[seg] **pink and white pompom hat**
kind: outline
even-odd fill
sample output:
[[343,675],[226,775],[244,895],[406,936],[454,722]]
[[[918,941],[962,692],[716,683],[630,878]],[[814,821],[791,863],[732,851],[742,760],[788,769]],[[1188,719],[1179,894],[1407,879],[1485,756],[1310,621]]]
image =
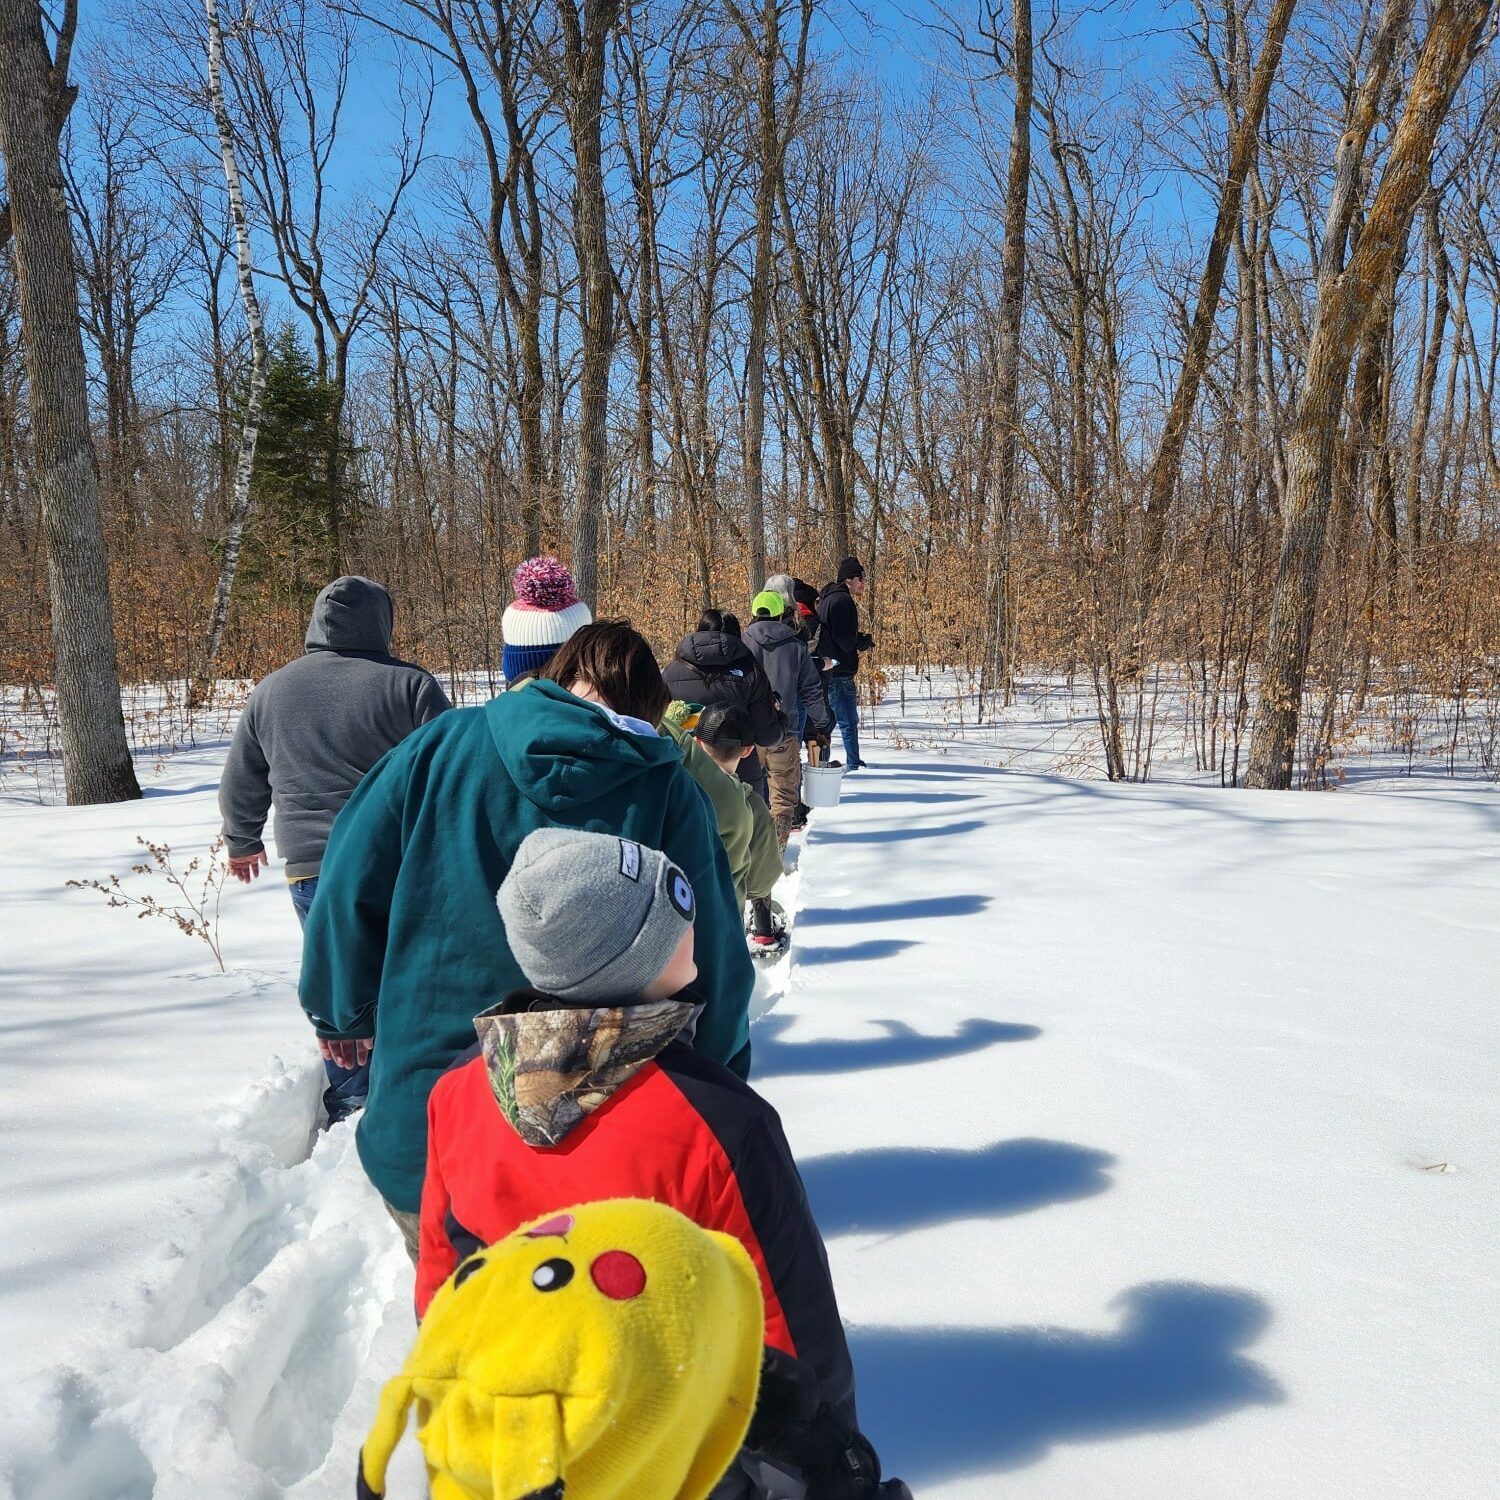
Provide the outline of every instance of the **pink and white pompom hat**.
[[563,643],[593,619],[589,607],[579,600],[571,573],[557,558],[539,555],[518,565],[513,578],[514,599],[502,615],[502,672],[507,683],[540,670]]

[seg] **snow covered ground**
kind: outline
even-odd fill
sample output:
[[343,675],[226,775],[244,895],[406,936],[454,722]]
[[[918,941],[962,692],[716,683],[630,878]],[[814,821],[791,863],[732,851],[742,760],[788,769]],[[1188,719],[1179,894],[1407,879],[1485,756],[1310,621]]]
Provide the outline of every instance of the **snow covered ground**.
[[[1364,777],[1348,792],[1251,794],[1179,781],[1120,787],[1053,774],[1070,738],[1035,693],[993,727],[975,731],[955,693],[907,687],[838,808],[818,815],[783,897],[794,917],[794,948],[757,995],[756,1080],[782,1112],[823,1226],[856,1356],[863,1421],[889,1466],[927,1497],[1470,1498],[1493,1487],[1500,1390],[1500,1020],[1500,794],[1474,779]],[[379,1383],[397,1367],[410,1337],[410,1267],[355,1159],[347,1126],[316,1137],[316,1056],[292,994],[299,935],[278,879],[224,892],[222,975],[204,945],[63,883],[117,873],[139,890],[137,834],[170,842],[179,865],[213,838],[220,741],[146,763],[147,801],[108,809],[39,808],[26,788],[0,800],[0,1363],[12,1398],[0,1422],[0,1495],[7,1500],[345,1500]],[[421,1493],[410,1444],[392,1497]]]

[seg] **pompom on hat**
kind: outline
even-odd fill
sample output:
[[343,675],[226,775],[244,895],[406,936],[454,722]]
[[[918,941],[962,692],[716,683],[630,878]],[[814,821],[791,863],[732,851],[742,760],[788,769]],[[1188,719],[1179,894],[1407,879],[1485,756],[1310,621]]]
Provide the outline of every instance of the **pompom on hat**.
[[593,621],[589,608],[579,600],[572,574],[557,558],[540,555],[520,563],[513,576],[514,599],[502,615],[502,673],[507,683],[540,670],[573,634]]
[[759,1277],[744,1247],[732,1237],[702,1229],[669,1206],[619,1198],[552,1212],[463,1261],[432,1300],[401,1374],[387,1383],[358,1463],[359,1500],[376,1500],[384,1494],[389,1463],[415,1403],[433,1500],[704,1500],[735,1458],[748,1430],[758,1393],[764,1316]]

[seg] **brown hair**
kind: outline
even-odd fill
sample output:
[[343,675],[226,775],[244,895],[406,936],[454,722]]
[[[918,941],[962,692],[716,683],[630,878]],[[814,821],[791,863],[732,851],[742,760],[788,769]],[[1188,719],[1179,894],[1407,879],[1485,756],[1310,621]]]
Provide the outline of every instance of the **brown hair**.
[[610,708],[617,712],[657,726],[671,699],[649,644],[625,619],[603,619],[581,629],[563,644],[537,675],[566,688],[579,679],[587,681]]

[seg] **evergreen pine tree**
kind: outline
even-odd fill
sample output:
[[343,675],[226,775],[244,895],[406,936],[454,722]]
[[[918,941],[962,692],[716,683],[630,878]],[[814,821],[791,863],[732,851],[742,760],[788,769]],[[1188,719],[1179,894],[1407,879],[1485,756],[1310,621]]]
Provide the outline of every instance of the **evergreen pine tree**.
[[[251,487],[251,513],[242,568],[246,581],[257,586],[269,600],[306,606],[335,572],[332,507],[338,503],[341,523],[347,521],[357,495],[349,477],[351,450],[344,435],[334,433],[335,405],[332,384],[318,377],[312,357],[289,326],[281,329],[273,342]],[[334,456],[342,471],[339,485],[332,483],[329,459]]]

